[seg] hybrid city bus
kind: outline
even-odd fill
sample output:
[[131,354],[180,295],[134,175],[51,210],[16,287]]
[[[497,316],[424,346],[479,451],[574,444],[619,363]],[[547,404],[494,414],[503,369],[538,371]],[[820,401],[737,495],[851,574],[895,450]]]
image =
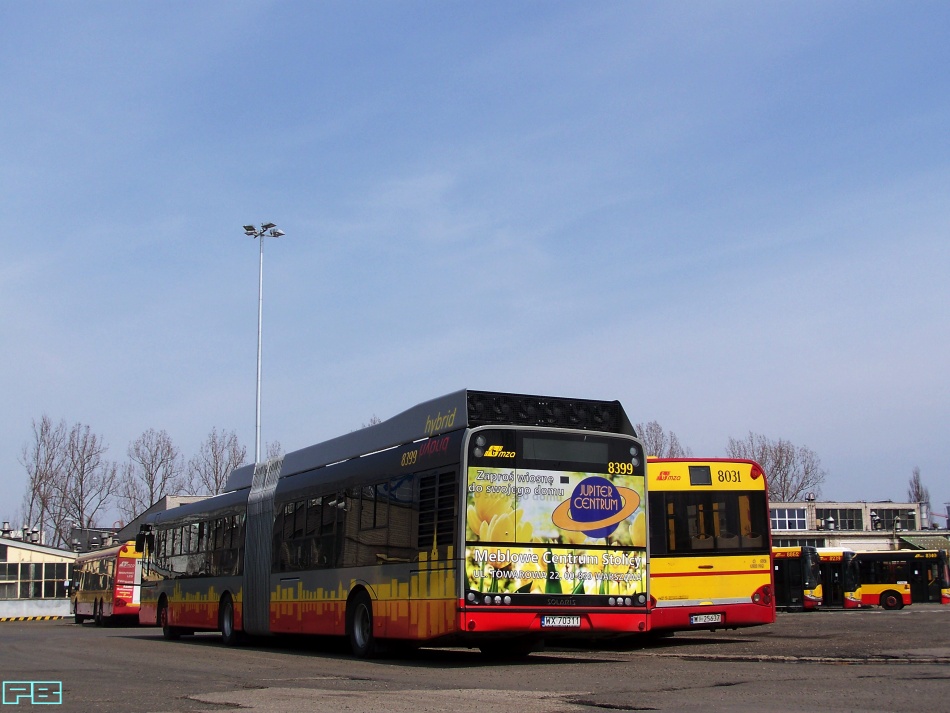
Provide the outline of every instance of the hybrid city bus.
[[775,588],[776,608],[786,611],[807,611],[819,609],[823,603],[823,588],[821,578],[821,561],[817,549],[812,546],[772,547]]
[[705,629],[734,628],[774,623],[775,615],[770,550],[770,527],[766,476],[759,464],[748,460],[710,459],[663,459],[650,457],[648,461],[648,479],[650,522],[650,546],[651,632],[658,633],[700,628]]
[[416,406],[388,420],[264,463],[234,470],[223,494],[157,514],[143,528],[138,542],[148,553],[140,621],[161,625],[166,639],[197,631],[220,631],[225,644],[235,644],[245,635],[297,634],[346,636],[356,657],[370,657],[385,643],[473,646],[498,655],[522,655],[548,639],[610,637],[645,631],[648,625],[646,462],[643,447],[620,403],[462,390]]
[[73,607],[75,623],[81,624],[88,619],[94,620],[96,624],[101,625],[123,618],[134,619],[138,617],[140,602],[140,590],[142,571],[142,554],[136,551],[135,541],[78,555],[74,568]]
[[860,592],[863,605],[868,606],[879,605],[886,609],[899,609],[914,602],[950,604],[950,575],[946,550],[895,550],[891,551],[857,552],[855,556],[858,566],[861,585]]

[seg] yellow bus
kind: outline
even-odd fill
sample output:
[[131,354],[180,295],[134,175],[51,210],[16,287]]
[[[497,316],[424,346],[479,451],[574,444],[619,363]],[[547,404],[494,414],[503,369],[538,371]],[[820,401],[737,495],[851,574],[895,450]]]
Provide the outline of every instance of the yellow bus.
[[862,604],[862,598],[859,569],[855,551],[848,548],[818,547],[817,552],[820,560],[821,586],[820,596],[824,608],[860,608]]
[[761,467],[753,461],[730,459],[670,459],[648,458],[648,472],[650,547],[651,631],[660,632],[695,629],[735,628],[768,624],[775,622],[775,607],[770,550],[770,527],[766,477]]
[[946,550],[897,550],[885,551],[857,552],[855,556],[858,564],[861,584],[860,593],[863,606],[879,605],[886,609],[899,609],[914,602],[926,602],[950,604],[950,574]]
[[94,620],[96,624],[102,625],[120,618],[137,618],[139,613],[142,569],[142,554],[136,551],[135,542],[131,541],[123,544],[82,554],[77,557],[74,573],[73,608],[75,623],[81,624],[88,619]]
[[821,561],[817,548],[810,546],[772,547],[776,604],[777,608],[786,611],[818,610],[823,604],[823,590],[821,572]]

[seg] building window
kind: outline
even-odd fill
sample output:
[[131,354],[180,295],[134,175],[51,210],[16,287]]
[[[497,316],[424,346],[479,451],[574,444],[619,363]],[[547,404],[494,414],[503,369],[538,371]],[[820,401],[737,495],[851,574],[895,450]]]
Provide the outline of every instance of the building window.
[[871,527],[872,530],[885,530],[916,529],[917,525],[916,520],[916,512],[912,510],[892,508],[875,508],[870,511]]
[[822,538],[773,538],[772,543],[773,547],[799,547],[804,546],[823,547],[826,545],[826,541]]
[[862,511],[858,509],[816,508],[816,526],[829,530],[840,530],[859,531],[864,529]]
[[18,587],[18,566],[16,563],[12,564],[1,563],[0,566],[0,599],[16,599]]
[[71,575],[72,565],[65,563],[0,563],[0,599],[44,599],[63,598],[67,596],[66,581]]
[[770,511],[771,529],[785,531],[789,530],[807,530],[806,516],[806,512],[804,508],[772,508]]

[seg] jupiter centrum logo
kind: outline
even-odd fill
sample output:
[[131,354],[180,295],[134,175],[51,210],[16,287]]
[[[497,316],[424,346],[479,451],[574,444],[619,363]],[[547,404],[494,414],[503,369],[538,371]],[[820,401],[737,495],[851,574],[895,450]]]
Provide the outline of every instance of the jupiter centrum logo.
[[562,502],[552,513],[552,522],[562,530],[577,531],[595,539],[608,537],[622,521],[634,513],[640,502],[640,497],[634,490],[617,486],[605,478],[598,476],[583,479],[574,489],[569,499]]

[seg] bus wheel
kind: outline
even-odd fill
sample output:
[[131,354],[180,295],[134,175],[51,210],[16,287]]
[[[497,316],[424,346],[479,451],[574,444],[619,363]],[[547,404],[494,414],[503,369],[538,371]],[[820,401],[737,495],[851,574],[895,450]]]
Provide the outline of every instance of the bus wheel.
[[74,611],[74,620],[76,624],[81,625],[82,625],[86,618],[86,617],[78,613],[78,611]]
[[167,601],[163,600],[159,606],[158,622],[162,629],[163,637],[167,640],[176,640],[180,638],[180,633],[177,627],[169,626],[169,619],[168,606]]
[[102,604],[100,601],[96,601],[93,608],[94,612],[93,616],[95,625],[100,627],[104,625],[102,610]]
[[219,615],[219,628],[221,632],[223,645],[232,646],[239,644],[241,636],[239,632],[235,630],[234,623],[234,611],[233,602],[230,596],[226,595],[221,604]]
[[880,599],[880,605],[887,610],[894,610],[902,608],[903,602],[902,598],[898,593],[891,590],[889,590],[882,593]]
[[361,591],[351,600],[347,607],[347,633],[353,654],[359,658],[370,658],[376,654],[376,643],[373,632],[373,620],[371,599],[365,591]]

